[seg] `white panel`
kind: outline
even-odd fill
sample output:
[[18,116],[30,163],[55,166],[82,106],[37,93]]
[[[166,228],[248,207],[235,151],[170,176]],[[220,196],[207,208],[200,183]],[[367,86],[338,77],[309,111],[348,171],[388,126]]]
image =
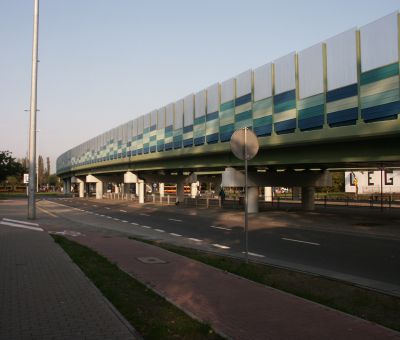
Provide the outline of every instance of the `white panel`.
[[195,118],[201,117],[205,115],[206,111],[206,90],[203,90],[195,94]]
[[395,12],[360,28],[361,44],[361,71],[364,72],[383,66],[399,61],[398,50],[398,13]]
[[150,127],[151,126],[156,125],[157,127],[157,112],[158,112],[157,110],[153,110],[151,113]]
[[147,128],[151,127],[150,126],[151,117],[151,113],[147,113],[149,114],[145,114],[144,117],[144,129]]
[[164,107],[158,110],[157,119],[157,129],[161,129],[165,128],[165,117],[166,107]]
[[133,124],[132,135],[134,137],[136,137],[138,133],[138,118],[137,118],[133,120]]
[[143,134],[144,126],[144,116],[140,116],[138,119],[138,134]]
[[320,43],[301,51],[298,53],[299,73],[299,96],[301,99],[318,94],[324,92],[323,75],[324,75],[323,64],[323,43]]
[[279,94],[287,91],[295,89],[295,52],[289,54],[274,61],[275,69],[275,94]]
[[175,104],[171,103],[167,105],[166,110],[166,125],[167,127],[173,125],[174,115],[174,105]]
[[123,142],[126,143],[128,139],[128,131],[129,121],[127,124],[126,122],[123,126]]
[[221,83],[221,104],[232,100],[235,98],[235,80],[236,79],[232,78]]
[[183,127],[183,123],[184,105],[184,100],[182,99],[176,102],[175,101],[175,106],[174,125],[174,129],[179,129]]
[[186,126],[193,125],[194,117],[194,96],[192,93],[184,98],[184,126]]
[[252,92],[252,70],[248,70],[236,76],[236,98],[238,98],[244,95],[248,94]]
[[207,88],[207,113],[212,113],[218,111],[219,111],[220,99],[220,87],[219,83],[217,83],[212,85]]
[[356,83],[357,81],[357,56],[356,33],[356,28],[353,28],[331,38],[326,41],[327,65],[327,89],[328,91],[339,88]]
[[254,102],[262,99],[268,98],[272,96],[272,63],[268,63],[255,69],[254,72]]

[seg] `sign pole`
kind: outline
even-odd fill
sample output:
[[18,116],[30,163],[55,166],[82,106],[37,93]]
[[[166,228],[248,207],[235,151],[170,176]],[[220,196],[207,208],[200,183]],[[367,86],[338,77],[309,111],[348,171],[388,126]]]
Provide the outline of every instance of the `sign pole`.
[[246,263],[248,263],[248,164],[247,143],[247,132],[248,128],[246,127],[245,126],[244,133],[244,149],[245,169],[245,253]]

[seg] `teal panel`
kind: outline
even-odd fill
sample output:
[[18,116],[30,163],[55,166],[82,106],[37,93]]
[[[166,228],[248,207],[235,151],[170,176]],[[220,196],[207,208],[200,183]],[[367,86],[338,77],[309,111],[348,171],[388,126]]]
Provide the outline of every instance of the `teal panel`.
[[299,119],[304,119],[308,118],[313,117],[324,114],[324,105],[316,105],[318,106],[311,107],[306,109],[298,110],[298,115]]
[[254,119],[253,124],[254,127],[258,127],[263,126],[268,124],[272,124],[272,116],[265,116],[267,117],[257,118],[259,119]]
[[220,127],[220,132],[223,133],[232,131],[234,128],[234,124],[227,124],[229,125],[221,126]]
[[248,111],[246,111],[236,115],[235,117],[235,121],[238,122],[245,120],[251,119],[252,117],[252,111],[250,110]]
[[203,124],[205,123],[206,117],[204,116],[196,118],[194,120],[194,125]]
[[361,85],[365,85],[374,82],[394,76],[399,74],[399,65],[398,63],[394,63],[389,65],[365,72],[361,74],[360,83]]
[[230,100],[232,101],[229,101],[220,105],[220,111],[224,111],[229,109],[233,109],[235,107],[235,103],[234,100]]
[[283,112],[288,110],[293,109],[296,107],[296,100],[291,100],[275,105],[275,113],[278,113]]

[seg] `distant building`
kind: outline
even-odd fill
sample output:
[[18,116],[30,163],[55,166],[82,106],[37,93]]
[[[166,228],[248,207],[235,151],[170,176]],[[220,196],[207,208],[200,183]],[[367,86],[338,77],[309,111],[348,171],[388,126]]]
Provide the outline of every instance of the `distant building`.
[[[356,193],[356,186],[358,186],[358,194],[366,194],[381,193],[381,171],[354,171],[352,172],[345,172],[345,191],[347,192]],[[400,193],[400,170],[386,170],[382,172],[383,193]]]

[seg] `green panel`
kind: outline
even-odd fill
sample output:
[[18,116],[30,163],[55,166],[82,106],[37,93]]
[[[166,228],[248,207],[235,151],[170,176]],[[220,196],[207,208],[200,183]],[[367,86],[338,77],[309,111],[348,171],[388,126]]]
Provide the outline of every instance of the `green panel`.
[[165,132],[164,137],[166,138],[174,136],[173,135],[173,131],[167,131],[169,132]]
[[364,97],[361,98],[361,107],[362,109],[375,106],[389,103],[393,102],[398,101],[400,96],[399,91],[398,89],[397,89],[389,91],[373,95]]
[[230,100],[232,101],[229,101],[220,105],[220,111],[224,111],[229,109],[233,109],[235,105],[234,104],[234,100]]
[[272,116],[266,116],[261,118],[255,119],[254,118],[253,125],[255,127],[263,126],[265,125],[272,124]]
[[205,118],[207,117],[203,116],[201,117],[195,118],[194,121],[194,125],[200,124],[204,124],[205,122]]
[[294,109],[296,106],[296,100],[294,99],[286,102],[275,105],[275,113],[278,113],[290,110],[290,109]]
[[399,65],[398,63],[394,63],[389,65],[365,72],[361,74],[360,85],[364,85],[381,80],[387,78],[394,76],[399,74]]
[[229,125],[221,126],[220,127],[220,132],[223,133],[232,131],[233,127],[234,129],[234,124],[227,124]]
[[298,115],[300,119],[303,119],[312,117],[320,115],[324,113],[324,105],[319,105],[317,106],[316,106],[301,110],[298,111]]
[[252,119],[252,111],[250,110],[248,111],[246,111],[236,115],[235,117],[235,121],[238,122],[245,120]]
[[323,104],[325,101],[325,97],[324,93],[323,93],[316,95],[305,98],[302,99],[297,102],[297,109],[299,110],[304,109],[310,107],[312,107]]

